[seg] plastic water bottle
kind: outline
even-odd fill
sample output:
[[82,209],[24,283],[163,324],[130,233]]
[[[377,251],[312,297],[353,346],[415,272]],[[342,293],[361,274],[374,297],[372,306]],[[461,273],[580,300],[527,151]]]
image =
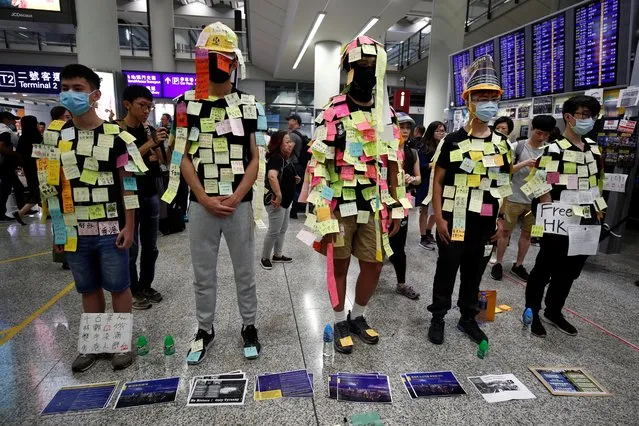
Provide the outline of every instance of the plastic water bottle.
[[481,292],[480,297],[478,302],[479,316],[479,320],[483,323],[486,319],[487,303],[488,305],[487,299],[486,292]]
[[174,340],[171,335],[167,335],[164,340],[164,350],[163,348],[164,355],[165,373],[172,374],[172,370],[174,366],[175,353]]
[[477,351],[477,355],[480,359],[484,359],[487,356],[489,348],[488,343],[486,340],[482,340],[480,344],[479,343]]
[[138,367],[140,370],[145,368],[148,361],[149,347],[147,339],[144,335],[140,335],[137,340],[136,344],[137,348],[138,363]]
[[532,308],[526,308],[523,314],[522,318],[523,324],[522,331],[522,335],[523,335],[529,338],[531,337],[531,326],[533,319],[533,313],[531,309]]
[[332,365],[332,361],[334,353],[333,340],[333,330],[330,323],[326,324],[323,335],[323,363],[325,366]]

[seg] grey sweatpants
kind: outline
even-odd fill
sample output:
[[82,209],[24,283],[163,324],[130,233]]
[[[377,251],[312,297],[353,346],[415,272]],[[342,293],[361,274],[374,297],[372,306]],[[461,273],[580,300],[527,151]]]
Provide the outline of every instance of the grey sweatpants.
[[278,256],[282,256],[284,241],[289,222],[289,218],[291,207],[286,208],[280,207],[276,209],[270,204],[264,207],[269,216],[269,226],[264,241],[262,255],[262,259],[271,259],[271,254]]
[[220,244],[223,234],[229,250],[234,272],[239,310],[243,320],[243,325],[254,325],[257,309],[257,301],[254,268],[254,253],[255,249],[254,220],[251,202],[243,202],[239,204],[233,214],[224,218],[217,217],[210,213],[197,202],[191,202],[189,212],[189,235],[191,255],[194,273],[194,284],[196,308],[196,314],[200,330],[210,331],[213,325],[215,315],[217,292],[217,263]]

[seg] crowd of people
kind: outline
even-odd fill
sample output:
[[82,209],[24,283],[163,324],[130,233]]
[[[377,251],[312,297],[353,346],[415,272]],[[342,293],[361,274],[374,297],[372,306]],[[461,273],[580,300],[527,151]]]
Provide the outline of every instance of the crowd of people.
[[[94,108],[100,98],[100,78],[88,66],[71,64],[61,70],[60,106],[51,111],[52,123],[44,130],[33,116],[22,117],[20,139],[14,129],[17,117],[5,112],[0,114],[1,187],[0,209],[5,209],[7,196],[13,188],[19,208],[12,216],[20,223],[39,202],[51,218],[56,254],[65,255],[86,313],[105,312],[104,290],[111,293],[113,312],[149,309],[164,298],[154,287],[158,232],[162,229],[162,210],[171,207],[185,215],[188,202],[189,240],[194,278],[196,331],[186,359],[189,364],[201,364],[215,337],[214,325],[217,297],[217,260],[222,237],[228,247],[234,272],[245,358],[256,359],[262,350],[256,326],[257,301],[254,259],[255,245],[253,202],[263,203],[269,220],[259,263],[263,269],[294,261],[283,252],[288,222],[307,203],[305,220],[316,234],[316,250],[326,256],[329,293],[334,313],[334,347],[339,353],[352,354],[354,335],[367,344],[379,344],[379,334],[368,322],[365,311],[375,292],[385,256],[395,269],[398,294],[414,300],[421,294],[406,280],[406,248],[409,232],[408,211],[419,206],[419,247],[438,252],[431,302],[427,308],[432,316],[427,338],[434,344],[442,344],[456,278],[460,271],[458,328],[476,343],[489,339],[476,321],[479,285],[493,250],[497,257],[490,276],[501,280],[506,248],[517,222],[522,222],[517,255],[511,270],[520,279],[528,282],[525,305],[533,310],[532,333],[540,338],[547,334],[540,320],[541,303],[547,283],[544,318],[568,335],[577,334],[560,312],[587,256],[568,256],[568,236],[545,233],[530,276],[524,266],[537,204],[558,201],[567,186],[554,173],[574,173],[570,159],[582,154],[588,188],[596,188],[602,172],[601,155],[587,142],[600,106],[594,98],[577,95],[563,105],[564,134],[553,139],[556,119],[542,115],[533,118],[530,138],[511,144],[506,137],[513,131],[512,119],[495,117],[502,92],[490,56],[480,57],[471,65],[463,96],[471,118],[462,128],[449,132],[441,120],[419,127],[409,115],[375,107],[384,82],[383,45],[363,35],[343,48],[341,66],[348,74],[348,85],[319,116],[312,141],[300,131],[301,119],[296,113],[288,117],[289,130],[272,133],[267,144],[263,200],[253,200],[260,160],[257,140],[263,130],[264,110],[252,95],[235,89],[230,76],[242,72],[243,62],[235,33],[219,22],[204,28],[197,46],[208,50],[206,69],[200,68],[196,88],[177,98],[174,117],[164,113],[157,129],[147,123],[154,107],[152,93],[143,86],[128,86],[122,95],[126,115],[121,120],[103,121]],[[345,307],[347,277],[352,255],[360,262],[352,310]],[[554,176],[541,191],[531,194],[525,186],[532,173]],[[87,371],[99,358],[94,354],[79,354],[72,364],[73,372]],[[110,360],[114,369],[123,369],[135,362],[131,352],[115,354]],[[592,204],[584,223],[600,224],[603,212]],[[15,169],[23,167],[29,197],[24,197]]]

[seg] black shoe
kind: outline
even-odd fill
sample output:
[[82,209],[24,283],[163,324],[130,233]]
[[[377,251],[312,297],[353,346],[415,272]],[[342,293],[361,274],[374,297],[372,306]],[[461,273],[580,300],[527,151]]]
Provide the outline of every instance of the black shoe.
[[550,315],[544,311],[544,319],[564,333],[571,336],[576,336],[578,332],[576,328],[569,323],[561,313],[557,315]]
[[146,310],[151,308],[152,306],[151,302],[142,294],[133,294],[132,309],[139,310]]
[[364,317],[365,316],[359,316],[352,321],[350,311],[347,317],[347,321],[349,325],[350,332],[358,336],[365,343],[373,345],[378,343],[379,341],[378,333],[368,325]]
[[538,314],[539,313],[534,313],[533,316],[533,320],[531,324],[531,334],[532,334],[537,337],[541,338],[545,338],[547,334]]
[[293,261],[293,259],[282,255],[283,256],[273,256],[272,259],[272,263],[292,263]]
[[482,340],[486,340],[488,343],[488,338],[484,332],[480,329],[475,319],[473,318],[469,319],[465,319],[461,318],[458,323],[457,328],[461,331],[468,335],[468,337],[476,343],[479,344]]
[[273,267],[271,260],[267,259],[261,259],[260,264],[263,269],[267,270],[271,270]]
[[162,302],[163,298],[162,294],[154,289],[149,287],[149,288],[143,290],[142,292],[145,297],[151,302],[153,303],[157,303]]
[[334,323],[334,347],[336,351],[345,354],[351,354],[353,349],[353,345],[352,338],[350,334],[349,325],[348,321],[343,321]]
[[0,223],[5,222],[13,222],[15,219],[12,217],[10,218],[5,215],[0,215]]
[[244,326],[242,328],[241,334],[244,341],[244,354],[247,359],[255,359],[259,357],[261,349],[261,346],[258,339],[257,330],[254,325],[250,325]]
[[68,263],[66,262],[65,261],[62,265],[62,269],[65,270],[70,270],[70,267]]
[[28,211],[25,215],[29,215],[28,216],[37,214],[38,212],[38,210],[34,209],[32,209]]
[[298,215],[295,211],[295,214],[291,209],[291,212],[289,216],[290,219],[298,219]]
[[20,224],[26,227],[27,223],[23,221],[19,213],[17,211],[13,213],[13,218]]
[[511,272],[516,275],[519,279],[525,282],[527,282],[529,278],[529,274],[526,269],[523,265],[524,264],[517,266],[514,263],[512,269],[511,267]]
[[208,349],[213,342],[215,333],[213,328],[210,333],[200,329],[199,328],[194,337],[193,343],[197,342],[198,340],[202,340],[202,349],[198,351],[192,353],[193,344],[187,354],[187,365],[195,365],[200,364],[203,360],[205,356]]
[[499,263],[495,263],[491,269],[491,273],[490,274],[492,279],[499,281],[501,281],[503,277],[503,269],[501,264]]
[[430,342],[434,344],[439,345],[443,344],[444,338],[444,327],[445,323],[443,319],[438,318],[434,318],[431,320],[431,324],[428,331],[428,338]]

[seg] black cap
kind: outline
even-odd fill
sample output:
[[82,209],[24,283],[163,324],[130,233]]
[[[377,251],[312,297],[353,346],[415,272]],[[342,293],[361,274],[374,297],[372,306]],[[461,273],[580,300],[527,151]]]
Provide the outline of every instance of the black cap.
[[301,117],[298,114],[294,113],[285,118],[288,122],[288,120],[292,119],[296,120],[301,126],[302,121]]
[[8,119],[15,120],[19,120],[21,119],[8,111],[1,111],[0,114],[0,120]]

